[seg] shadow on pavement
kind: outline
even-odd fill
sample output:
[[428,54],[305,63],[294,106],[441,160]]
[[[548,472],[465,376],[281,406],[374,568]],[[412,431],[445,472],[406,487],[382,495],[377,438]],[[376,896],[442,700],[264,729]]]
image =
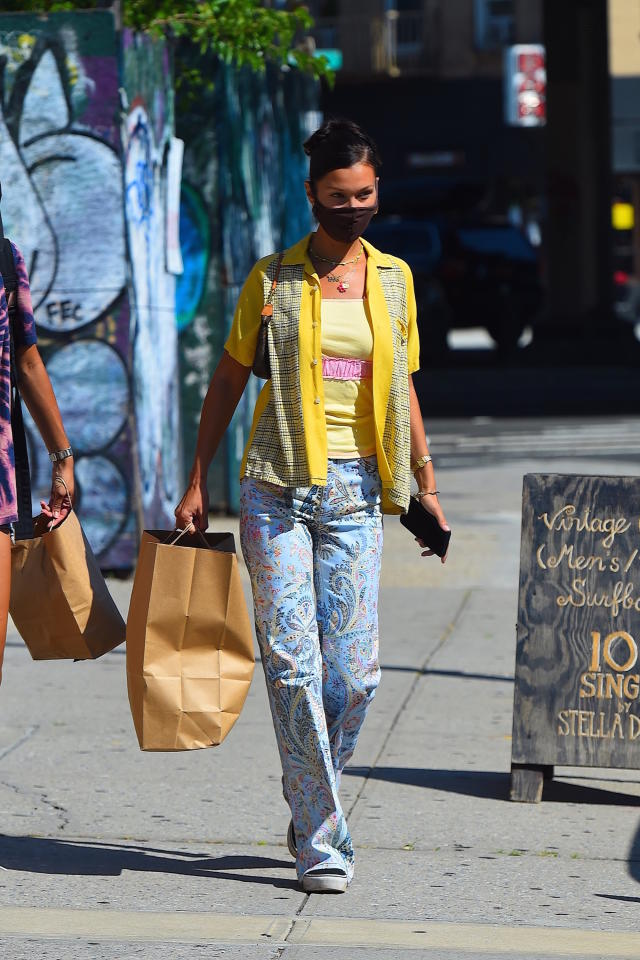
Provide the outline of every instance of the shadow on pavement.
[[444,677],[449,678],[488,681],[510,683],[514,683],[514,676],[473,673],[455,670],[444,670],[398,665],[387,665],[381,664],[381,671],[393,671],[415,673],[424,676]]
[[[574,803],[599,804],[604,805],[636,807],[640,807],[640,796],[616,791],[600,787],[594,787],[581,783],[570,782],[560,779],[554,779],[545,783],[543,801]],[[580,780],[587,780],[585,776]]]
[[291,868],[295,866],[293,860],[278,860],[266,857],[240,855],[215,857],[183,851],[167,850],[133,845],[90,843],[24,836],[4,836],[0,837],[0,864],[4,869],[34,873],[87,876],[119,876],[123,871],[163,873],[197,877],[207,877],[268,885],[279,888],[298,889],[297,881],[269,876],[249,876],[227,871],[246,870],[265,871],[269,869]]
[[618,895],[596,893],[594,896],[599,898],[624,902],[631,903],[640,903],[640,897],[634,897]]
[[[630,876],[637,882],[640,883],[640,827],[638,827],[632,841],[628,856],[629,867],[628,867]],[[637,901],[640,902],[640,897]]]
[[[368,779],[409,785],[483,799],[508,800],[510,781],[509,772],[391,767],[347,767],[343,774]],[[626,794],[600,787],[554,779],[545,783],[543,802],[575,803],[638,807],[640,803],[640,796]],[[637,854],[640,860],[640,841]]]

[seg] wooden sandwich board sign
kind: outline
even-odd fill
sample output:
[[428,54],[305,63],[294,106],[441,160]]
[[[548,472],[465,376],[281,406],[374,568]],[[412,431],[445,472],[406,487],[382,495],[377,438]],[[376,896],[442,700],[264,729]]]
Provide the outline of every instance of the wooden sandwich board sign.
[[640,477],[623,477],[529,474],[524,479],[510,796],[513,801],[540,802],[544,778],[552,777],[554,765],[640,769]]

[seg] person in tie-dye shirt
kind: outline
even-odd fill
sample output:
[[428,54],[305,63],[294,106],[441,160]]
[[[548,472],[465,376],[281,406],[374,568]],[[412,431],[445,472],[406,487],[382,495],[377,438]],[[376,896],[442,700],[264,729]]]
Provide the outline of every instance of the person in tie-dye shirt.
[[[50,453],[65,451],[70,447],[50,381],[38,350],[28,276],[23,256],[16,246],[12,244],[18,287],[14,295],[17,299],[14,330],[16,363],[21,394]],[[11,423],[10,342],[9,308],[4,280],[0,274],[0,683],[2,678],[2,666],[7,625],[11,570],[10,553],[12,526],[18,519],[14,450]],[[54,518],[61,517],[69,506],[61,479],[64,480],[72,499],[74,491],[73,456],[53,462],[51,496],[48,504],[43,504],[43,511]]]

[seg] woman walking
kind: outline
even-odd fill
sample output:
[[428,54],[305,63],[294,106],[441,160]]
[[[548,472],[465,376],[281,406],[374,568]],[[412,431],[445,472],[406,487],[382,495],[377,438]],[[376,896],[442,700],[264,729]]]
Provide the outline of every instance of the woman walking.
[[270,299],[274,308],[269,328],[270,377],[259,396],[241,470],[240,541],[252,584],[256,627],[283,772],[283,789],[292,817],[287,840],[304,891],[343,893],[354,874],[353,846],[338,794],[341,774],[350,757],[379,680],[377,603],[382,543],[382,512],[405,513],[409,504],[411,467],[415,474],[425,507],[448,529],[438,499],[420,409],[410,375],[418,368],[419,349],[412,278],[407,264],[382,253],[361,238],[377,208],[379,156],[373,141],[356,125],[347,121],[329,121],[304,144],[311,163],[306,189],[319,228],[281,255],[269,255],[254,266],[240,295],[232,329],[204,403],[195,458],[187,491],[175,512],[179,524],[207,527],[208,503],[206,482],[208,467],[246,385],[256,353],[263,307]]
[[[49,504],[42,504],[43,511],[54,520],[71,505],[65,491],[65,484],[71,498],[75,495],[72,453],[49,378],[38,350],[28,277],[24,259],[16,246],[12,243],[6,253],[13,260],[5,278],[0,271],[0,683],[6,638],[11,576],[11,541],[17,521],[30,523],[31,509],[28,469],[22,424],[12,382],[12,365],[22,395],[46,445],[52,461],[52,483]],[[10,272],[15,278],[15,290],[9,280]],[[21,499],[18,495],[19,485],[24,495]],[[18,484],[17,472],[22,483]]]

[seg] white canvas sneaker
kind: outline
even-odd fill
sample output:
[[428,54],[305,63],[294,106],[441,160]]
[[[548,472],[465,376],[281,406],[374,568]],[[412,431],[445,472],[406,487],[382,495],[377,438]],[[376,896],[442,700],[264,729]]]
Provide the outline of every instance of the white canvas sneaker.
[[346,871],[339,868],[330,868],[314,867],[303,874],[301,882],[303,890],[308,893],[329,893],[336,894],[343,893],[347,890],[348,882]]

